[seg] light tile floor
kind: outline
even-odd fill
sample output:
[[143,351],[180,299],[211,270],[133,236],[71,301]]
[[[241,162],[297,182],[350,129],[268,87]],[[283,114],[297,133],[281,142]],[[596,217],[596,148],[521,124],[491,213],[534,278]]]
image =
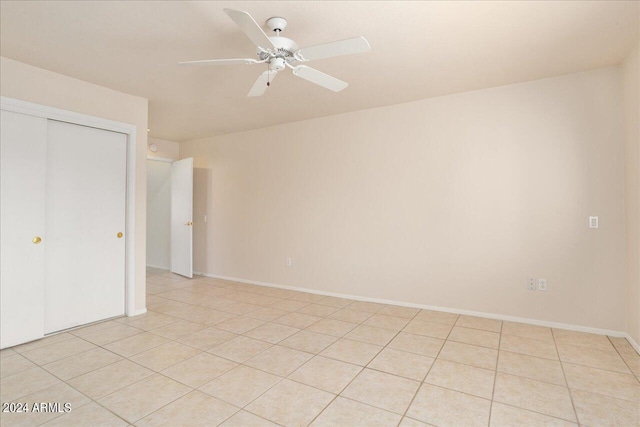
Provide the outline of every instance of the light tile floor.
[[69,331],[0,352],[0,397],[2,402],[35,403],[70,403],[71,413],[0,413],[2,426],[161,426],[412,426],[526,426],[531,425],[640,426],[640,357],[625,339],[438,312],[378,304],[206,278],[187,279],[158,270],[148,270],[148,313],[142,316],[116,319]]

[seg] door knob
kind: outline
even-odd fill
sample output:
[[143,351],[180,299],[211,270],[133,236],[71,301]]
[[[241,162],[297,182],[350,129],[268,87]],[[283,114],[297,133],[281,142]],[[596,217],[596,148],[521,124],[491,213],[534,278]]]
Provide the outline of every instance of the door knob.
[[193,224],[193,222],[189,221],[184,224],[187,226],[192,226]]
[[42,240],[41,237],[37,236],[33,238],[32,241],[34,244],[38,244],[41,243]]
[[118,238],[122,238],[123,237],[123,233],[122,232],[118,232],[117,235]]

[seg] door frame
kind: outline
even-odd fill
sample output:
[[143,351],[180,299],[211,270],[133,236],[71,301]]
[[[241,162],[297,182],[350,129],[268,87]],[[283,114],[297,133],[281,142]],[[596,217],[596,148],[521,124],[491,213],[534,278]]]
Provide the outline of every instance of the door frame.
[[175,161],[180,160],[178,159],[167,158],[163,157],[151,156],[147,155],[146,160],[159,161],[159,162],[172,163]]
[[[149,161],[154,161],[172,164],[177,161],[186,160],[184,159],[176,159],[164,157],[155,156],[151,155],[147,155],[146,160]],[[193,278],[194,271],[193,270],[193,238],[192,236],[191,247],[191,276],[182,276],[184,277]],[[172,272],[172,247],[173,239],[171,238],[170,255],[170,263],[168,271],[174,274],[181,274]],[[171,237],[173,236],[173,223],[170,223],[170,229]],[[173,195],[170,201],[170,207],[173,211]],[[192,196],[192,214],[191,216],[193,221],[193,193]],[[147,264],[147,267],[154,267]],[[192,180],[192,187],[193,185],[193,178]],[[173,176],[171,171],[171,177]]]
[[130,316],[146,313],[146,308],[136,311],[135,299],[136,293],[135,234],[136,181],[136,148],[137,127],[134,125],[79,113],[71,111],[7,97],[0,96],[0,109],[13,112],[95,128],[122,133],[127,136],[126,160],[126,201],[125,238],[125,315]]

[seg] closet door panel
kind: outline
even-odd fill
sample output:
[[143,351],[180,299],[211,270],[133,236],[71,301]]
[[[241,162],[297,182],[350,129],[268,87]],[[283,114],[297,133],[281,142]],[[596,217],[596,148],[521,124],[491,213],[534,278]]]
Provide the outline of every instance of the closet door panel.
[[43,337],[44,331],[44,261],[47,238],[45,231],[45,180],[47,119],[6,111],[0,111],[0,330],[0,349]]
[[46,251],[45,332],[49,333],[124,314],[125,306],[125,244],[126,172],[126,135],[114,132],[56,121],[49,121],[47,144],[48,152],[47,156],[46,223],[49,239]]

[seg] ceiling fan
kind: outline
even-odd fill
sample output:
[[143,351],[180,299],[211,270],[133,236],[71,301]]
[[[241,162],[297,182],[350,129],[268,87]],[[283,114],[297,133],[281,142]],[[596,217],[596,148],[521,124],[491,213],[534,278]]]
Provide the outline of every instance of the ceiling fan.
[[313,60],[365,52],[370,51],[370,45],[364,37],[358,37],[300,49],[294,41],[279,35],[287,25],[287,20],[281,17],[273,17],[267,20],[268,27],[275,32],[275,36],[269,38],[249,13],[230,9],[223,10],[257,47],[257,59],[249,58],[204,60],[180,62],[181,65],[198,65],[267,64],[268,69],[261,74],[252,87],[247,96],[251,97],[263,95],[279,71],[290,68],[295,76],[299,77],[335,92],[339,92],[347,87],[348,83],[314,69],[305,65],[291,65],[298,63],[303,63]]

